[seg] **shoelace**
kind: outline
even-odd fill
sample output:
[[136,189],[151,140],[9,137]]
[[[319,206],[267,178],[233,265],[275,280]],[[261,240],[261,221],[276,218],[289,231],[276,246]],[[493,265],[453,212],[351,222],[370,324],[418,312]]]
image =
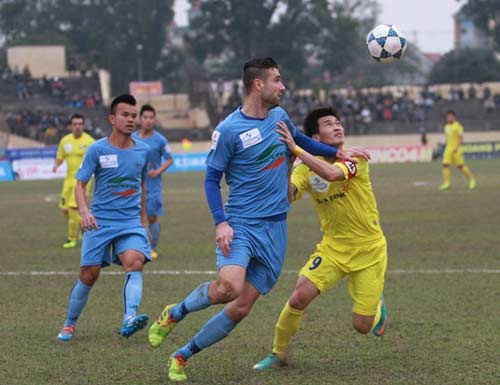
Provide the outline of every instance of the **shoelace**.
[[74,333],[75,329],[74,326],[70,326],[72,325],[63,327],[63,333]]
[[185,367],[187,367],[187,363],[182,356],[172,358],[177,362],[177,367],[180,372],[183,372]]
[[160,327],[162,327],[169,328],[172,324],[176,322],[177,321],[173,320],[167,310],[167,315],[166,319],[161,319],[157,321]]

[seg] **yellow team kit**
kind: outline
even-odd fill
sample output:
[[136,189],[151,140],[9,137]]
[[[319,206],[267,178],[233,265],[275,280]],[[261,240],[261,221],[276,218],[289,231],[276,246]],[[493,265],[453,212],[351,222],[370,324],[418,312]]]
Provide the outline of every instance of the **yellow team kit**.
[[341,181],[329,182],[318,176],[304,164],[297,166],[292,173],[291,182],[297,189],[297,200],[306,192],[310,194],[320,219],[323,238],[298,274],[307,277],[322,292],[334,286],[344,277],[348,275],[348,289],[353,302],[353,312],[362,315],[372,315],[376,313],[384,285],[384,279],[387,262],[387,250],[386,241],[380,226],[379,216],[369,177],[369,169],[367,160],[360,159],[358,164],[335,162],[343,170],[345,179]]

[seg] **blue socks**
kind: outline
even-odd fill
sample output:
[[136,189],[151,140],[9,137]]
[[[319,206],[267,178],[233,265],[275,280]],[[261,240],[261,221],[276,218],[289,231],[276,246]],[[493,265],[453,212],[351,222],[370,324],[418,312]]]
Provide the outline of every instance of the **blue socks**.
[[78,278],[71,292],[70,297],[68,308],[67,317],[64,326],[68,326],[71,325],[76,326],[77,321],[86,303],[92,286],[88,286],[79,280]]
[[208,320],[202,328],[191,340],[188,344],[176,351],[173,355],[175,357],[182,356],[186,360],[190,358],[193,355],[219,341],[226,337],[237,325],[236,321],[231,320],[224,309]]
[[182,302],[171,308],[169,312],[171,317],[176,321],[181,321],[188,313],[193,312],[204,309],[212,305],[208,296],[208,289],[210,282],[206,282],[201,284],[188,295]]
[[151,224],[149,224],[149,229],[152,237],[151,248],[157,251],[158,244],[159,240],[160,230],[160,224],[158,221],[157,223]]
[[124,321],[131,316],[135,316],[137,313],[141,302],[142,296],[142,286],[143,288],[142,272],[138,271],[130,272],[125,274],[125,282],[123,290],[124,316]]

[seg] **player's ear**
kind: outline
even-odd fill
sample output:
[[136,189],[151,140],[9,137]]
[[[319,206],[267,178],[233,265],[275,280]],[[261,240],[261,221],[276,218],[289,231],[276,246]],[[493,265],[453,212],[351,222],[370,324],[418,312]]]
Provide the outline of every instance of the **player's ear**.
[[108,115],[108,119],[111,125],[114,125],[115,119],[115,117],[116,119],[115,114],[111,113]]

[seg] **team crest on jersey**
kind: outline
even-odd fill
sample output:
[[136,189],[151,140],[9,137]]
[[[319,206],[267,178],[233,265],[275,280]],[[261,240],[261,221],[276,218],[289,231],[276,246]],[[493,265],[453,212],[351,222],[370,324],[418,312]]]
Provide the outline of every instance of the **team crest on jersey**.
[[70,143],[66,143],[63,148],[65,153],[70,153],[73,149],[73,145]]
[[309,176],[309,184],[313,192],[323,193],[328,191],[329,187],[329,182],[326,180],[317,175],[313,175]]
[[258,128],[254,128],[250,130],[243,133],[239,135],[241,141],[244,149],[252,146],[259,143],[263,140],[260,132]]
[[99,156],[99,161],[101,168],[116,168],[118,167],[118,163],[117,154],[110,154],[108,155],[103,155]]
[[220,136],[220,132],[215,130],[212,135],[211,142],[211,150],[215,150],[217,146],[218,141]]

